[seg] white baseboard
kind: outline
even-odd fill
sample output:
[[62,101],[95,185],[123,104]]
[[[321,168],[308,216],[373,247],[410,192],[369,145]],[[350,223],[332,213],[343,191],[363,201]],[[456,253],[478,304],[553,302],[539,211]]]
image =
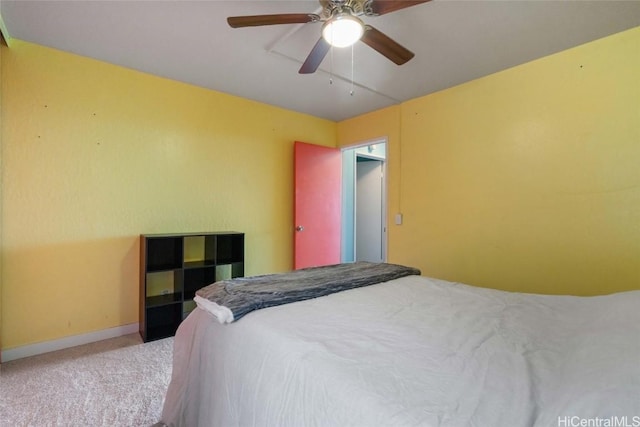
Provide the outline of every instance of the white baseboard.
[[134,323],[121,326],[84,334],[66,337],[58,339],[5,350],[1,351],[1,361],[5,362],[67,348],[130,334],[138,332],[139,328],[139,323]]

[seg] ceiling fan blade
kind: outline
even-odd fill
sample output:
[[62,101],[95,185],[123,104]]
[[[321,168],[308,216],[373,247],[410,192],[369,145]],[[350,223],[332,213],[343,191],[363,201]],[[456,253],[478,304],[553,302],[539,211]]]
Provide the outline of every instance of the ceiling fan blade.
[[315,45],[306,59],[299,71],[300,74],[310,74],[315,72],[332,46],[321,37]]
[[320,20],[320,16],[313,14],[274,14],[272,15],[260,15],[246,16],[228,17],[227,20],[228,24],[233,28],[283,24],[293,24],[315,22]]
[[382,15],[399,10],[427,2],[431,0],[371,0],[370,7],[373,15]]
[[360,40],[396,64],[401,65],[407,62],[414,57],[414,53],[413,53],[384,34],[369,25],[365,25],[365,32]]

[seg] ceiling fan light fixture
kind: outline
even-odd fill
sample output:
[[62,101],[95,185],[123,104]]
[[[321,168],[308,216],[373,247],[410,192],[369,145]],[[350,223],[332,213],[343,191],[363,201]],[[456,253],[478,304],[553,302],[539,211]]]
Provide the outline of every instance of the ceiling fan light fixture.
[[364,32],[364,24],[360,19],[347,13],[342,12],[337,14],[323,25],[322,32],[323,38],[331,45],[337,47],[347,47],[352,45],[358,41],[362,36]]

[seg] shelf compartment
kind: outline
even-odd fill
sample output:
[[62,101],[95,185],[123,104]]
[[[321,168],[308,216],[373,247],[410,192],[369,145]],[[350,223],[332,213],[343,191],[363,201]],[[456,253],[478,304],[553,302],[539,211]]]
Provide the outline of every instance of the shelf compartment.
[[146,341],[154,340],[174,335],[182,319],[182,303],[174,303],[174,304],[159,306],[146,309]]
[[206,248],[206,242],[211,239],[215,239],[215,236],[203,235],[198,235],[194,236],[184,236],[184,260],[185,268],[192,265],[196,266],[200,265],[215,264],[214,253],[207,253]]
[[244,262],[235,262],[231,264],[231,277],[234,278],[240,277],[244,277]]
[[182,268],[183,260],[183,243],[180,237],[172,238],[151,238],[147,239],[146,254],[146,263],[147,261],[146,272],[157,271],[170,270]]
[[216,267],[207,267],[205,268],[195,268],[184,270],[184,299],[185,301],[193,299],[196,291],[210,284],[215,283]]
[[178,294],[182,291],[182,275],[181,270],[167,270],[150,272],[146,273],[146,292],[145,297],[150,297],[175,293]]
[[[244,262],[244,234],[228,234],[226,235],[217,235],[215,241],[215,259],[217,264],[227,264],[239,262]],[[212,250],[208,246],[205,250]]]
[[244,276],[244,263],[240,262],[236,262],[238,263],[233,263],[217,265],[216,264],[215,281],[228,280],[235,278]]
[[183,313],[182,315],[183,319],[187,317],[197,306],[197,304],[192,300],[188,301],[184,301],[183,308]]

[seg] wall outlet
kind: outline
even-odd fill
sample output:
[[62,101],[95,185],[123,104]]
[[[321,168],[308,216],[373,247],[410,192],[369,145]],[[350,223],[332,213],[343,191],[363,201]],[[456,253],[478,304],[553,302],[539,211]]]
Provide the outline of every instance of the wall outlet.
[[395,224],[398,225],[402,225],[403,221],[403,214],[401,213],[397,213],[395,216]]

